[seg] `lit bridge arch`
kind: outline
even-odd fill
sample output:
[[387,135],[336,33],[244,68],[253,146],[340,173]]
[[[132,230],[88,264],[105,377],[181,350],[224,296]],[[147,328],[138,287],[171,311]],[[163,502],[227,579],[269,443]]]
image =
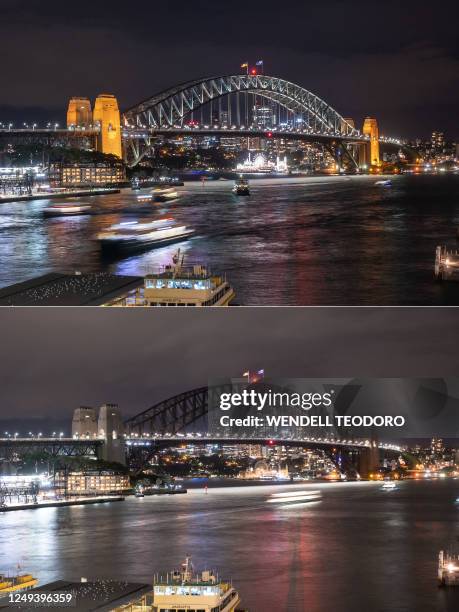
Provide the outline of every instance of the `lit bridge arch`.
[[[363,136],[334,109],[318,96],[300,86],[280,78],[264,75],[232,75],[193,80],[164,91],[127,110],[123,115],[124,138],[128,149],[127,156],[129,165],[134,166],[148,153],[152,145],[152,137],[157,133],[162,133],[166,130],[173,132],[184,128],[186,121],[201,109],[216,101],[220,106],[223,99],[236,95],[236,130],[231,132],[236,135],[241,128],[247,130],[248,106],[247,95],[255,95],[284,109],[292,118],[291,127],[282,133],[294,132],[303,134],[304,139],[313,140],[317,138],[350,142],[364,142]],[[243,109],[246,121],[241,120],[239,100],[241,93]],[[227,107],[230,117],[233,104],[227,100]]]

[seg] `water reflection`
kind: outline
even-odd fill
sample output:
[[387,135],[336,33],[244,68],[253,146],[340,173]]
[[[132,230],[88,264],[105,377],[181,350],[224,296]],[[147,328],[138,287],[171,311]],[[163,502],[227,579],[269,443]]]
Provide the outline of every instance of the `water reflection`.
[[459,286],[453,283],[437,284],[433,281],[433,261],[436,244],[454,245],[459,215],[459,201],[456,196],[459,185],[459,175],[440,176],[406,176],[394,178],[392,189],[383,189],[374,186],[375,179],[370,177],[327,177],[299,180],[254,180],[250,198],[238,198],[231,193],[231,182],[189,184],[179,189],[181,198],[168,204],[138,200],[136,191],[124,190],[119,194],[91,198],[94,214],[77,217],[43,219],[42,210],[49,204],[49,200],[8,204],[0,204],[0,282],[2,286],[53,270],[66,272],[108,269],[118,273],[143,274],[170,261],[176,245],[116,260],[103,260],[95,235],[115,223],[128,220],[149,221],[166,214],[197,230],[197,236],[183,245],[190,263],[206,263],[219,272],[226,272],[236,290],[238,304],[459,304]]
[[[457,481],[438,481],[402,482],[396,495],[388,495],[380,489],[380,483],[343,483],[222,487],[211,484],[207,494],[202,487],[182,496],[137,498],[107,505],[37,510],[0,514],[0,536],[1,566],[13,567],[21,559],[25,569],[37,575],[42,583],[61,578],[79,580],[80,576],[149,581],[154,573],[172,570],[189,552],[198,568],[212,567],[233,580],[242,596],[242,604],[252,612],[303,610],[310,612],[372,610],[420,612],[452,612],[459,609],[459,592],[452,590],[446,592],[438,589],[436,582],[437,551],[454,544],[459,533],[458,509],[454,502],[458,494]],[[301,505],[290,505],[283,500],[295,500]],[[305,496],[315,498],[306,504]]]

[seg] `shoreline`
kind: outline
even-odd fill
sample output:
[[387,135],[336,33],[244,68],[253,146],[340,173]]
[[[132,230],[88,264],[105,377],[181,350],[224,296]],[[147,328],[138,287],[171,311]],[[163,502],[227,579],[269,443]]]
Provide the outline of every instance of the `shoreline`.
[[42,508],[75,506],[96,504],[101,503],[106,503],[114,501],[125,501],[125,496],[108,496],[110,497],[89,498],[85,498],[77,500],[69,500],[44,502],[35,504],[22,504],[4,507],[0,507],[0,513],[22,510],[33,510]]

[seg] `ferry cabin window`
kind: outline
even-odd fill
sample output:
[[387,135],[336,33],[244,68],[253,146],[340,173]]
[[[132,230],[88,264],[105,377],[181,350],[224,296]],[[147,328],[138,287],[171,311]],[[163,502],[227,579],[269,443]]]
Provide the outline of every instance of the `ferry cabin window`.
[[145,279],[145,287],[148,289],[161,289],[165,288],[172,289],[182,289],[205,290],[210,288],[210,280],[198,280],[174,279],[169,280],[159,279]]

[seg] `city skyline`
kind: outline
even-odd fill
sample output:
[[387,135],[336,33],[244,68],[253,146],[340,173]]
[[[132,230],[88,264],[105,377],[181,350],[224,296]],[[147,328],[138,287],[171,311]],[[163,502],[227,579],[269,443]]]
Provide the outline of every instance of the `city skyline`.
[[[384,133],[410,138],[419,137],[428,138],[433,130],[444,131],[447,138],[454,140],[458,136],[454,112],[459,100],[456,76],[459,70],[459,49],[454,30],[456,6],[447,1],[438,12],[435,6],[416,6],[416,20],[413,12],[414,2],[401,6],[394,2],[386,2],[376,20],[368,21],[365,3],[359,1],[344,5],[337,2],[323,3],[319,6],[297,6],[284,14],[279,27],[279,6],[266,1],[262,7],[233,2],[230,6],[217,8],[207,1],[192,5],[182,2],[155,7],[143,2],[137,4],[135,13],[125,13],[120,2],[114,2],[109,13],[105,7],[82,2],[76,14],[72,7],[52,0],[41,2],[3,2],[0,44],[5,56],[13,56],[16,61],[4,65],[4,78],[8,84],[0,100],[0,120],[63,120],[67,99],[73,95],[94,97],[101,92],[115,93],[124,109],[163,89],[191,78],[209,75],[238,73],[242,62],[264,59],[266,72],[298,83],[330,102],[344,116],[354,117],[359,125],[365,115],[377,116]],[[28,75],[19,80],[17,74]]]

